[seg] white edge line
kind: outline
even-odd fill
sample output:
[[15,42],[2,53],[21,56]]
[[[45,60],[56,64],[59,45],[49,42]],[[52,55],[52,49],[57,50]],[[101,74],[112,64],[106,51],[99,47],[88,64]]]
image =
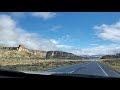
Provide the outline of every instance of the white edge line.
[[101,66],[97,63],[98,67],[99,66],[106,76],[108,76],[108,74],[103,70]]

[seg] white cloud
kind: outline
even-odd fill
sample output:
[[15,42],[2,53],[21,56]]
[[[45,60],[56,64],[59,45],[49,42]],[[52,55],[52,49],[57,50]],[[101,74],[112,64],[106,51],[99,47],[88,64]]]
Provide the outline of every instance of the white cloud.
[[14,18],[22,18],[27,16],[28,15],[35,17],[41,18],[45,20],[52,18],[56,16],[56,13],[52,12],[31,12],[33,13],[29,12],[31,13],[19,12],[12,12],[10,15]]
[[62,28],[63,27],[59,25],[55,25],[51,27],[51,31],[56,31]]
[[54,44],[58,44],[58,43],[55,39],[51,39],[51,40]]
[[67,39],[67,41],[70,40],[71,40],[70,35],[66,34],[68,35],[61,36],[61,37],[57,39],[60,41],[66,41]]
[[120,21],[114,24],[108,25],[104,24],[99,26],[96,26],[93,28],[99,30],[97,31],[97,35],[98,37],[103,39],[106,40],[117,42],[120,42]]
[[9,47],[16,47],[20,44],[24,45],[27,48],[37,50],[64,50],[66,48],[70,48],[70,46],[61,44],[57,41],[54,39],[46,39],[39,36],[38,34],[34,33],[30,33],[26,31],[17,25],[16,24],[15,20],[13,20],[11,16],[2,14],[1,16],[0,14],[0,46]]
[[77,49],[72,51],[72,53],[79,55],[103,55],[112,54],[119,53],[120,51],[120,46],[116,44],[113,44],[109,45],[100,45],[95,47],[82,49]]
[[51,41],[51,40],[40,37],[36,34],[35,33],[31,33],[27,32],[23,29],[17,26],[15,21],[10,17],[12,16],[4,15],[0,15],[0,45],[3,46],[8,46],[6,47],[13,46],[19,46],[17,45],[22,44],[26,47],[32,49],[47,50],[56,50],[57,48],[56,44]]
[[56,13],[52,12],[33,12],[32,15],[33,16],[41,18],[45,20],[52,18],[56,16]]
[[59,44],[59,42],[58,41],[54,39],[50,39],[55,45],[56,43],[56,47],[58,47],[60,49],[72,48],[72,46],[68,45]]
[[58,48],[71,48],[73,46],[65,45],[57,45]]
[[11,16],[19,18],[27,16],[25,14],[25,12],[13,12],[12,11]]

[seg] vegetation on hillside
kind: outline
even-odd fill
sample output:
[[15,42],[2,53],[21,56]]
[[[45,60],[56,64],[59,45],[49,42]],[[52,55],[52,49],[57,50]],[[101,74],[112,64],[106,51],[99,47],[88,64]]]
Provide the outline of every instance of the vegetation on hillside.
[[120,58],[120,53],[118,53],[114,55],[106,55],[100,58],[103,59],[107,59],[116,58]]
[[120,72],[120,58],[116,59],[104,59],[100,61],[100,62],[109,67],[116,71]]
[[86,61],[80,60],[75,60],[77,61],[73,60],[69,61],[71,60],[60,60],[52,59],[54,60],[50,59],[46,60],[40,59],[22,59],[24,60],[20,59],[21,60],[15,59],[8,59],[10,60],[6,59],[4,60],[0,60],[0,69],[14,70],[21,71],[35,71],[46,70],[50,68],[54,68],[64,66],[68,66],[69,65],[85,62],[90,60],[84,60]]

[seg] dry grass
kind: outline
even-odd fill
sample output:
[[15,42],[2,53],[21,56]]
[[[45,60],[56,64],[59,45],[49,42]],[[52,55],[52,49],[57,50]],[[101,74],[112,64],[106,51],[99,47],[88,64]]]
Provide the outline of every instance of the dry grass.
[[108,66],[109,67],[110,67],[115,70],[119,72],[120,72],[120,59],[104,59],[100,61],[102,63]]
[[91,61],[86,59],[87,60],[68,60],[64,59],[66,60],[62,59],[42,59],[37,58],[35,59],[36,58],[32,59],[28,58],[30,59],[26,58],[8,58],[10,59],[6,58],[1,58],[0,60],[0,64],[1,68],[0,66],[1,69],[7,69],[12,70],[23,71],[23,70],[27,71],[25,70],[30,71],[45,70],[50,68],[54,68],[64,66],[75,64],[85,62]]
[[0,58],[0,66],[13,65],[22,65],[20,64],[24,65],[36,63],[43,62],[61,62],[65,61],[63,62],[76,61],[90,61],[88,60],[70,60],[56,59],[41,59],[37,58],[39,59],[32,58],[34,59],[30,58],[32,59],[24,58]]

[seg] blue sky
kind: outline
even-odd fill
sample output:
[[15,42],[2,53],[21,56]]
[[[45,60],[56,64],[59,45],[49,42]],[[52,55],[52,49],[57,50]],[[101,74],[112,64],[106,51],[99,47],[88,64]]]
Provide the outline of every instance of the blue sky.
[[[61,50],[71,52],[79,55],[83,55],[88,54],[86,55],[103,54],[112,54],[119,51],[120,47],[119,48],[120,42],[120,34],[119,36],[120,28],[120,23],[119,25],[120,19],[120,13],[118,12],[17,12],[2,12],[1,11],[0,16],[3,20],[0,22],[1,26],[0,26],[1,28],[3,23],[1,22],[9,22],[11,19],[14,23],[15,24],[11,25],[12,22],[11,22],[7,25],[12,29],[7,28],[7,30],[12,32],[11,36],[14,36],[15,32],[19,35],[17,35],[15,40],[15,37],[10,39],[3,36],[2,35],[7,34],[5,35],[9,37],[10,35],[4,32],[5,31],[7,26],[3,28],[2,28],[1,37],[1,45],[12,46],[18,45],[20,43],[24,44],[27,47],[33,49],[39,49],[44,50],[42,49],[51,50]],[[3,40],[10,41],[8,42],[12,44],[6,44],[6,42],[2,41]],[[16,28],[20,28],[20,32],[18,32]],[[25,43],[25,41],[26,40],[29,42]],[[11,27],[14,27],[13,30]],[[29,33],[29,36],[25,36],[28,35]],[[30,44],[33,43],[35,44]]]

